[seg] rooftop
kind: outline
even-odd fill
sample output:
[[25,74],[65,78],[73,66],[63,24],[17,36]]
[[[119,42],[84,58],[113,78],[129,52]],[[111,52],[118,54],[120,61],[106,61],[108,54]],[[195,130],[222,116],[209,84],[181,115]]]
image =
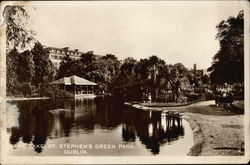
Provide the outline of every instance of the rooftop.
[[51,83],[51,84],[60,85],[90,85],[94,86],[92,85],[97,85],[97,84],[86,79],[79,77],[75,75],[71,75],[73,76],[65,77],[64,77],[60,79],[56,80],[52,82]]

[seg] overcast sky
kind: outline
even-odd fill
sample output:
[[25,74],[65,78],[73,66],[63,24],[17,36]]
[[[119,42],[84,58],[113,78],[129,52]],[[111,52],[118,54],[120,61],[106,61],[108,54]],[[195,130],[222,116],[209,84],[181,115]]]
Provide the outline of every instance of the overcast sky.
[[96,54],[104,55],[108,53],[112,53],[120,59],[127,57],[133,57],[136,59],[144,58],[155,55],[172,64],[179,62],[183,63],[186,67],[191,68],[195,62],[198,68],[208,68],[211,64],[212,58],[219,48],[219,44],[215,37],[217,31],[215,27],[221,21],[231,16],[236,16],[243,7],[240,2],[232,2],[228,1],[223,3],[212,1],[205,3],[195,3],[179,1],[178,3],[157,1],[158,2],[88,2],[64,4],[56,2],[58,5],[42,5],[36,6],[36,10],[29,10],[34,30],[37,34],[36,38],[44,45],[62,48],[63,47],[70,47],[70,49],[78,49],[85,52],[92,50]]

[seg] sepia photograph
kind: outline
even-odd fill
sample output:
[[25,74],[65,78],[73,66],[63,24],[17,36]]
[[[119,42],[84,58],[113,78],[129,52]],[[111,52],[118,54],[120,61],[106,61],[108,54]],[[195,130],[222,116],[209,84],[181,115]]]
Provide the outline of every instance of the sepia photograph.
[[249,163],[249,21],[249,1],[230,1],[65,1],[0,1],[0,74],[1,150],[0,164],[142,164],[217,163],[229,163],[244,164]]

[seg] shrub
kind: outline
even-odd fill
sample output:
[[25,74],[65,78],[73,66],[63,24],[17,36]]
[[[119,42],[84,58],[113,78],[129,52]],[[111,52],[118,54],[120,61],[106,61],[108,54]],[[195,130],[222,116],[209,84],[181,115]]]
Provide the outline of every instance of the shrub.
[[182,95],[178,97],[180,98],[177,99],[177,103],[186,103],[188,99],[188,98]]
[[205,92],[207,93],[203,93],[205,94],[203,95],[205,100],[213,100],[214,98],[214,94],[211,92]]
[[244,99],[244,87],[239,87],[237,86],[233,88],[232,92],[234,96],[235,99]]
[[195,93],[189,93],[191,94],[187,95],[188,101],[194,101],[199,99],[200,95],[201,94]]
[[20,90],[25,97],[27,97],[31,96],[33,87],[32,86],[30,83],[23,83],[20,88]]
[[48,88],[44,88],[44,90],[42,94],[45,96],[51,97],[51,98],[66,97],[71,97],[74,95],[69,92],[59,88],[60,87],[50,85],[48,86],[46,87]]

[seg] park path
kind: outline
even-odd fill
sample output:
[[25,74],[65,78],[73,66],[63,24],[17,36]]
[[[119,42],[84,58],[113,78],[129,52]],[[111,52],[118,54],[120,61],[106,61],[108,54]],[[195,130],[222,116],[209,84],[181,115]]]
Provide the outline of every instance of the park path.
[[203,105],[201,106],[206,105],[214,105],[215,103],[215,101],[213,100],[210,100],[206,101],[202,101],[192,104],[192,106],[200,106]]
[[189,121],[190,125],[193,130],[194,136],[194,142],[195,144],[191,150],[189,154],[191,155],[210,156],[220,156],[218,155],[229,156],[244,155],[244,114],[233,113],[229,111],[223,107],[219,107],[215,106],[214,100],[209,101],[202,101],[188,106],[180,110],[182,111],[183,118]]

